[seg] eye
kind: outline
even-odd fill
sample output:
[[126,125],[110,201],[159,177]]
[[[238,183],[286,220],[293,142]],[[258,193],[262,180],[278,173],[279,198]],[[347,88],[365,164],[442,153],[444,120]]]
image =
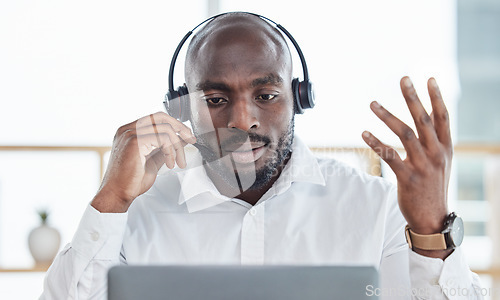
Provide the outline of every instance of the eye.
[[276,96],[277,98],[277,95],[271,94],[264,94],[257,96],[256,100],[268,101],[273,100]]
[[220,105],[226,102],[228,102],[223,98],[218,97],[216,98],[210,98],[206,99],[206,102],[211,105]]

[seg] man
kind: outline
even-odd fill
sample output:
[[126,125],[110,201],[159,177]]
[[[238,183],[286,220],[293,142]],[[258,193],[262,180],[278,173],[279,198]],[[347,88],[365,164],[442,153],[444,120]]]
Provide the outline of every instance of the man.
[[[290,52],[282,36],[273,26],[252,14],[232,13],[213,19],[193,37],[187,53],[185,77],[190,96],[190,120],[193,131],[169,115],[159,112],[120,127],[115,137],[109,165],[100,188],[85,213],[73,241],[59,254],[47,274],[43,299],[100,299],[106,297],[106,272],[113,265],[142,263],[157,264],[370,264],[380,268],[382,288],[397,288],[397,293],[387,295],[408,298],[413,294],[421,298],[444,299],[451,289],[467,290],[467,298],[476,298],[478,277],[469,271],[459,248],[438,250],[409,249],[404,236],[406,223],[415,234],[426,235],[440,233],[448,216],[447,195],[452,149],[447,112],[435,80],[431,78],[428,84],[433,110],[431,117],[426,113],[408,77],[401,79],[401,88],[416,125],[418,136],[407,126],[374,101],[371,105],[372,110],[401,139],[408,156],[403,161],[395,151],[366,131],[362,137],[393,169],[398,179],[397,189],[382,179],[368,176],[332,160],[317,160],[293,133],[295,108],[292,92],[292,68]],[[187,162],[183,147],[188,144],[195,144],[200,151],[200,161]],[[172,170],[176,163],[181,168],[157,175],[164,164]]]

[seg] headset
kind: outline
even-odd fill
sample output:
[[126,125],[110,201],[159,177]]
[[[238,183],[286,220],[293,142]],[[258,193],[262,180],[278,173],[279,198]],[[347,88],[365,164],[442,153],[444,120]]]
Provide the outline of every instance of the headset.
[[[188,121],[190,117],[189,102],[185,100],[181,101],[181,99],[189,94],[187,87],[185,84],[174,90],[173,76],[175,64],[180,51],[186,41],[196,29],[204,24],[228,13],[221,13],[205,20],[199,24],[186,34],[178,45],[173,55],[169,70],[168,81],[169,89],[165,97],[164,103],[167,113],[182,122]],[[296,78],[292,79],[292,89],[294,100],[295,113],[302,114],[304,109],[313,108],[315,104],[314,97],[313,86],[309,79],[308,70],[304,56],[298,44],[290,33],[284,27],[268,18],[254,13],[244,12],[247,14],[256,16],[274,25],[287,36],[294,46],[300,58],[304,77],[303,82]]]

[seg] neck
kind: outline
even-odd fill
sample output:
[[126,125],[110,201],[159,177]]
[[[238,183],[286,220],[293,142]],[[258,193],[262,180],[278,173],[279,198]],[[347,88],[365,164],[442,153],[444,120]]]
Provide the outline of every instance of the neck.
[[216,172],[209,168],[205,164],[205,167],[207,174],[214,184],[220,193],[226,196],[240,199],[254,206],[266,192],[271,188],[274,183],[279,177],[282,171],[290,158],[291,152],[286,159],[279,165],[273,175],[268,182],[261,186],[257,187],[253,186],[234,197],[234,191],[235,187],[229,183]]

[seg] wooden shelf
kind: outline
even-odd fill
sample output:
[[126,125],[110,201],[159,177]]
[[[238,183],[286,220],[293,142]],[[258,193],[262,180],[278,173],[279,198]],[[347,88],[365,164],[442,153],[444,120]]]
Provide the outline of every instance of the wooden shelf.
[[488,275],[494,277],[492,278],[496,278],[500,279],[500,267],[498,268],[483,269],[471,270],[475,273],[479,275]]
[[0,268],[0,273],[11,273],[30,272],[46,272],[48,269],[50,265],[43,265],[39,266],[36,266],[32,268],[21,268],[17,269],[17,268],[8,269]]
[[[0,268],[0,273],[9,273],[30,272],[46,272],[49,266],[39,266],[37,267],[25,269],[6,269]],[[493,268],[489,269],[483,269],[471,270],[475,273],[479,275],[488,275],[496,279],[499,278],[500,280],[500,268]]]

